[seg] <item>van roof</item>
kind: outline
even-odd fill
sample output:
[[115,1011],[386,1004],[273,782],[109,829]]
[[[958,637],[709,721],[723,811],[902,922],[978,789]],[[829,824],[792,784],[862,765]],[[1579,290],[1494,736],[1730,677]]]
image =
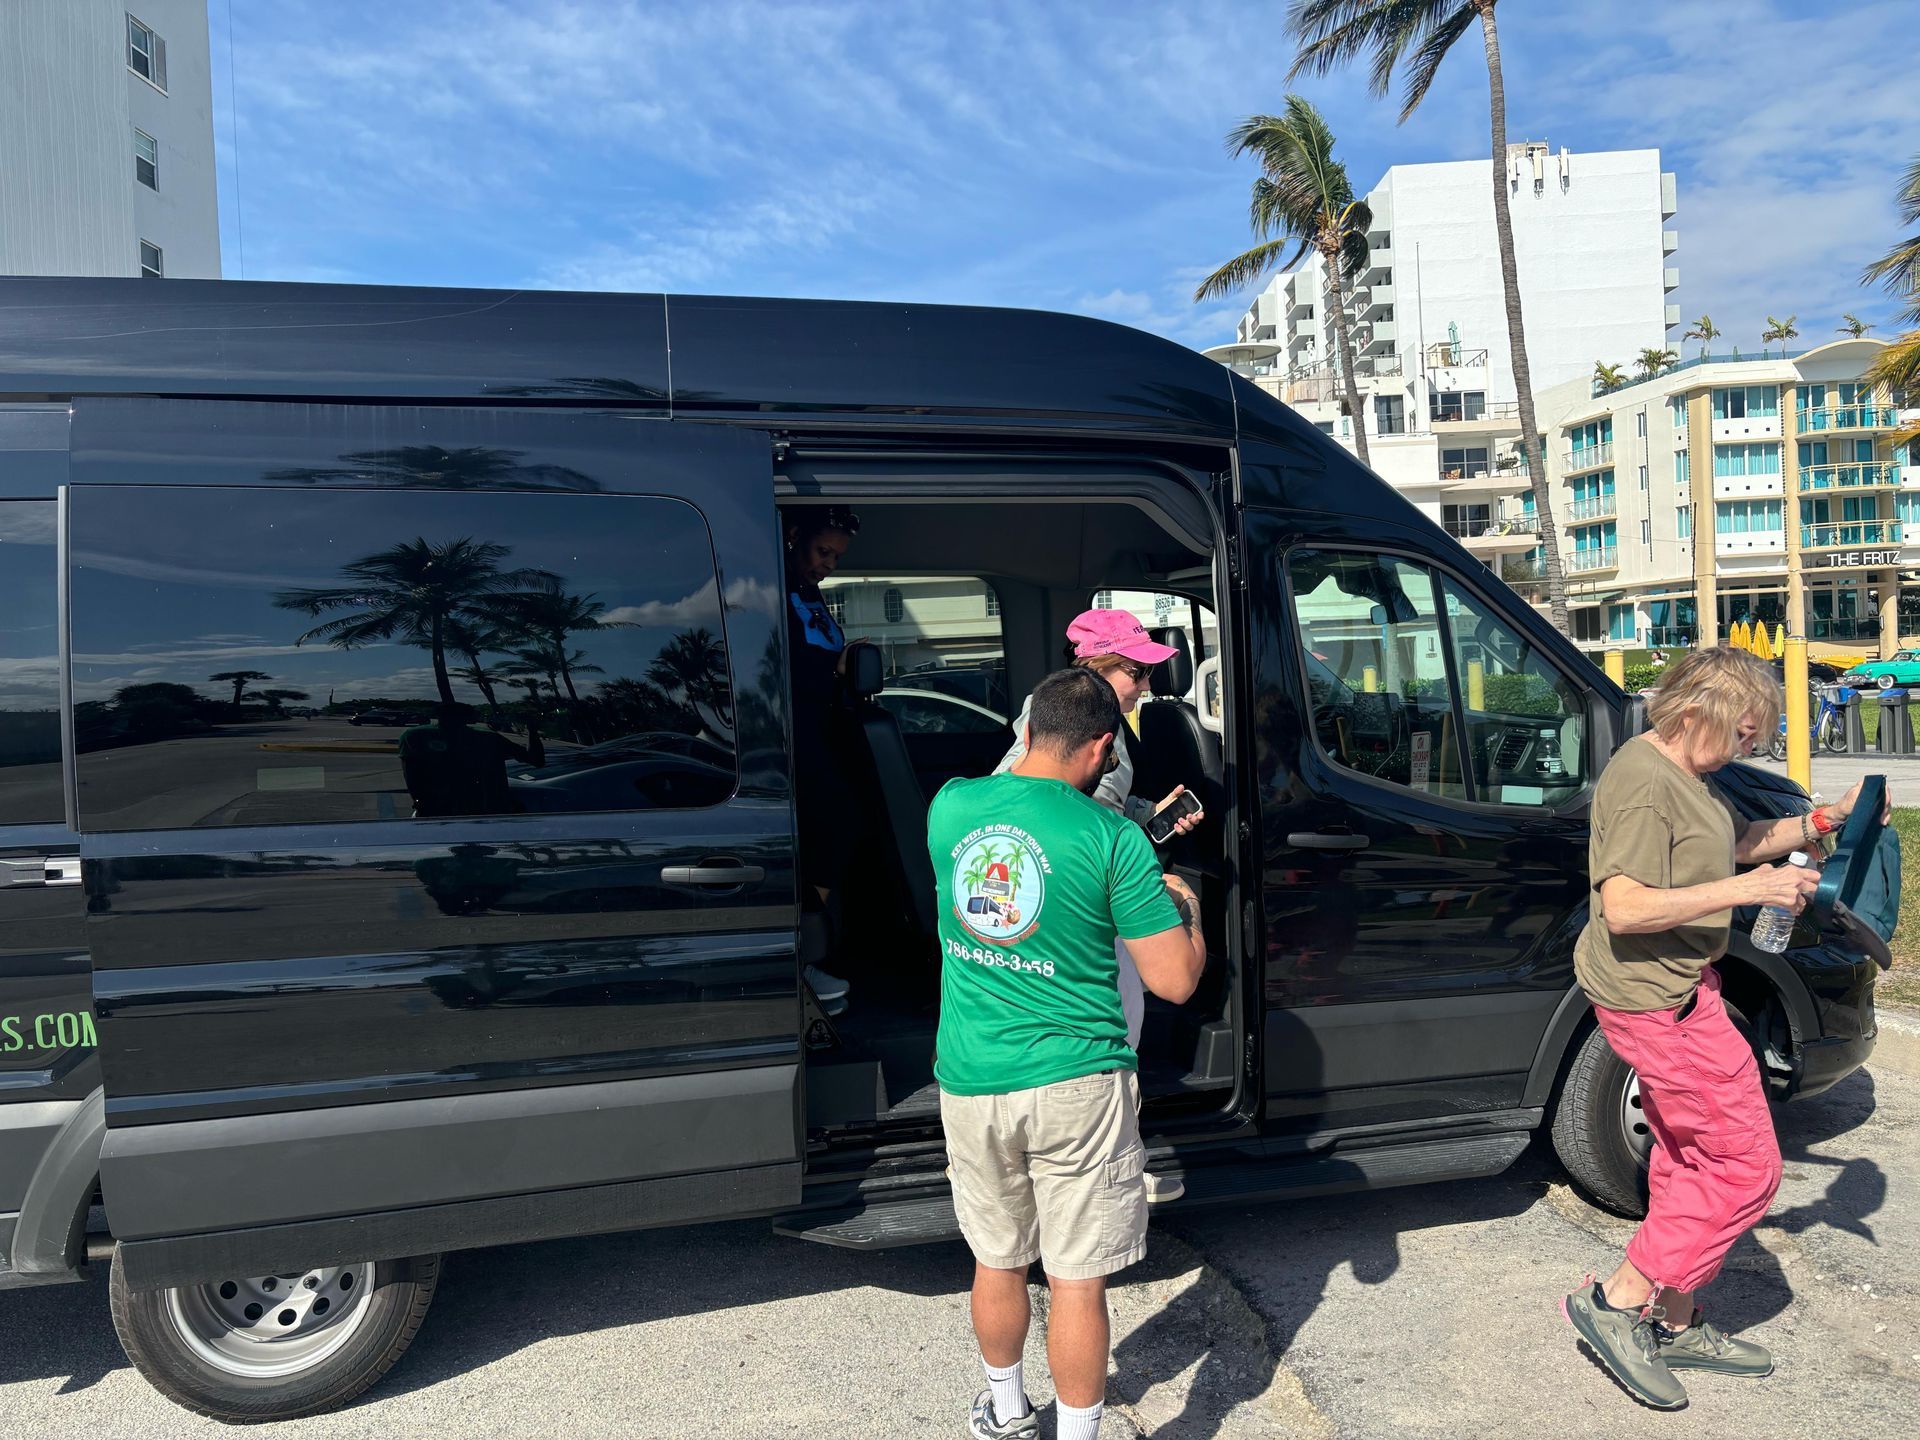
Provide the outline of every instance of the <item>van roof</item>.
[[869,302],[121,278],[0,278],[0,399],[143,395],[354,401],[532,403],[618,408],[644,414],[743,418],[765,424],[904,427],[964,420],[970,430],[1099,432],[1116,436],[1231,442],[1237,432],[1231,374],[1223,366],[1171,341],[1106,321],[1041,311]]

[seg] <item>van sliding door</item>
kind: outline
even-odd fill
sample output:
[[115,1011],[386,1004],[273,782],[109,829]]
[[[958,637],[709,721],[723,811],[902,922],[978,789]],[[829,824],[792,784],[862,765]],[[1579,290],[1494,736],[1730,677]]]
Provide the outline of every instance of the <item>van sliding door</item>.
[[67,551],[78,812],[109,1129],[101,1168],[106,1205],[132,1282],[153,1285],[774,1209],[799,1199],[795,904],[769,441],[753,433],[616,417],[504,411],[137,401],[76,406]]

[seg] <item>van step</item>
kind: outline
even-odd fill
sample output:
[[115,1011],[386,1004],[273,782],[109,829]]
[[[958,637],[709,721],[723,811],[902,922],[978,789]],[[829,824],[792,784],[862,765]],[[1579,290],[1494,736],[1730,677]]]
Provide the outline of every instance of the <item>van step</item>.
[[[1504,1171],[1525,1149],[1531,1137],[1525,1130],[1468,1135],[1310,1155],[1290,1154],[1268,1159],[1186,1167],[1155,1161],[1152,1169],[1182,1176],[1185,1195],[1163,1207],[1175,1212],[1198,1206],[1308,1197],[1490,1175]],[[942,1194],[792,1213],[774,1219],[777,1234],[853,1249],[881,1249],[957,1238],[960,1233],[950,1195]]]
[[944,1195],[812,1213],[804,1212],[774,1219],[774,1233],[839,1247],[866,1250],[890,1248],[959,1238],[960,1232],[951,1197]]

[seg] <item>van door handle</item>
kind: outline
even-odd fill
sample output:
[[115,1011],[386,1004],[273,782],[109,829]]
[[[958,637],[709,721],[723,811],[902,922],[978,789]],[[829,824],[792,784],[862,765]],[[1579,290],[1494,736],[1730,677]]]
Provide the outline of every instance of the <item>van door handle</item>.
[[735,863],[663,867],[661,875],[664,884],[674,885],[726,887],[756,883],[764,878],[764,869],[760,866]]
[[1348,833],[1307,832],[1291,832],[1288,836],[1288,845],[1293,848],[1338,851],[1356,851],[1366,848],[1370,843],[1370,836]]
[[81,859],[77,856],[48,856],[0,859],[0,879],[6,888],[29,886],[78,886],[81,882]]

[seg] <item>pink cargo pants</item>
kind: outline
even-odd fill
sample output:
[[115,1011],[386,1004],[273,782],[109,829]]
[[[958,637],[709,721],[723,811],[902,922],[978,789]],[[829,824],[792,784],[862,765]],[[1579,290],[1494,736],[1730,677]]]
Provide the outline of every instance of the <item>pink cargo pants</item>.
[[1689,1292],[1713,1280],[1733,1243],[1763,1216],[1781,1181],[1781,1157],[1754,1055],[1724,1009],[1719,973],[1711,965],[1703,973],[1696,1002],[1683,1020],[1672,1011],[1625,1013],[1594,1006],[1597,1021],[1615,1053],[1638,1073],[1643,1110],[1655,1140],[1650,1163],[1650,1211],[1627,1248],[1627,1259],[1655,1284]]

